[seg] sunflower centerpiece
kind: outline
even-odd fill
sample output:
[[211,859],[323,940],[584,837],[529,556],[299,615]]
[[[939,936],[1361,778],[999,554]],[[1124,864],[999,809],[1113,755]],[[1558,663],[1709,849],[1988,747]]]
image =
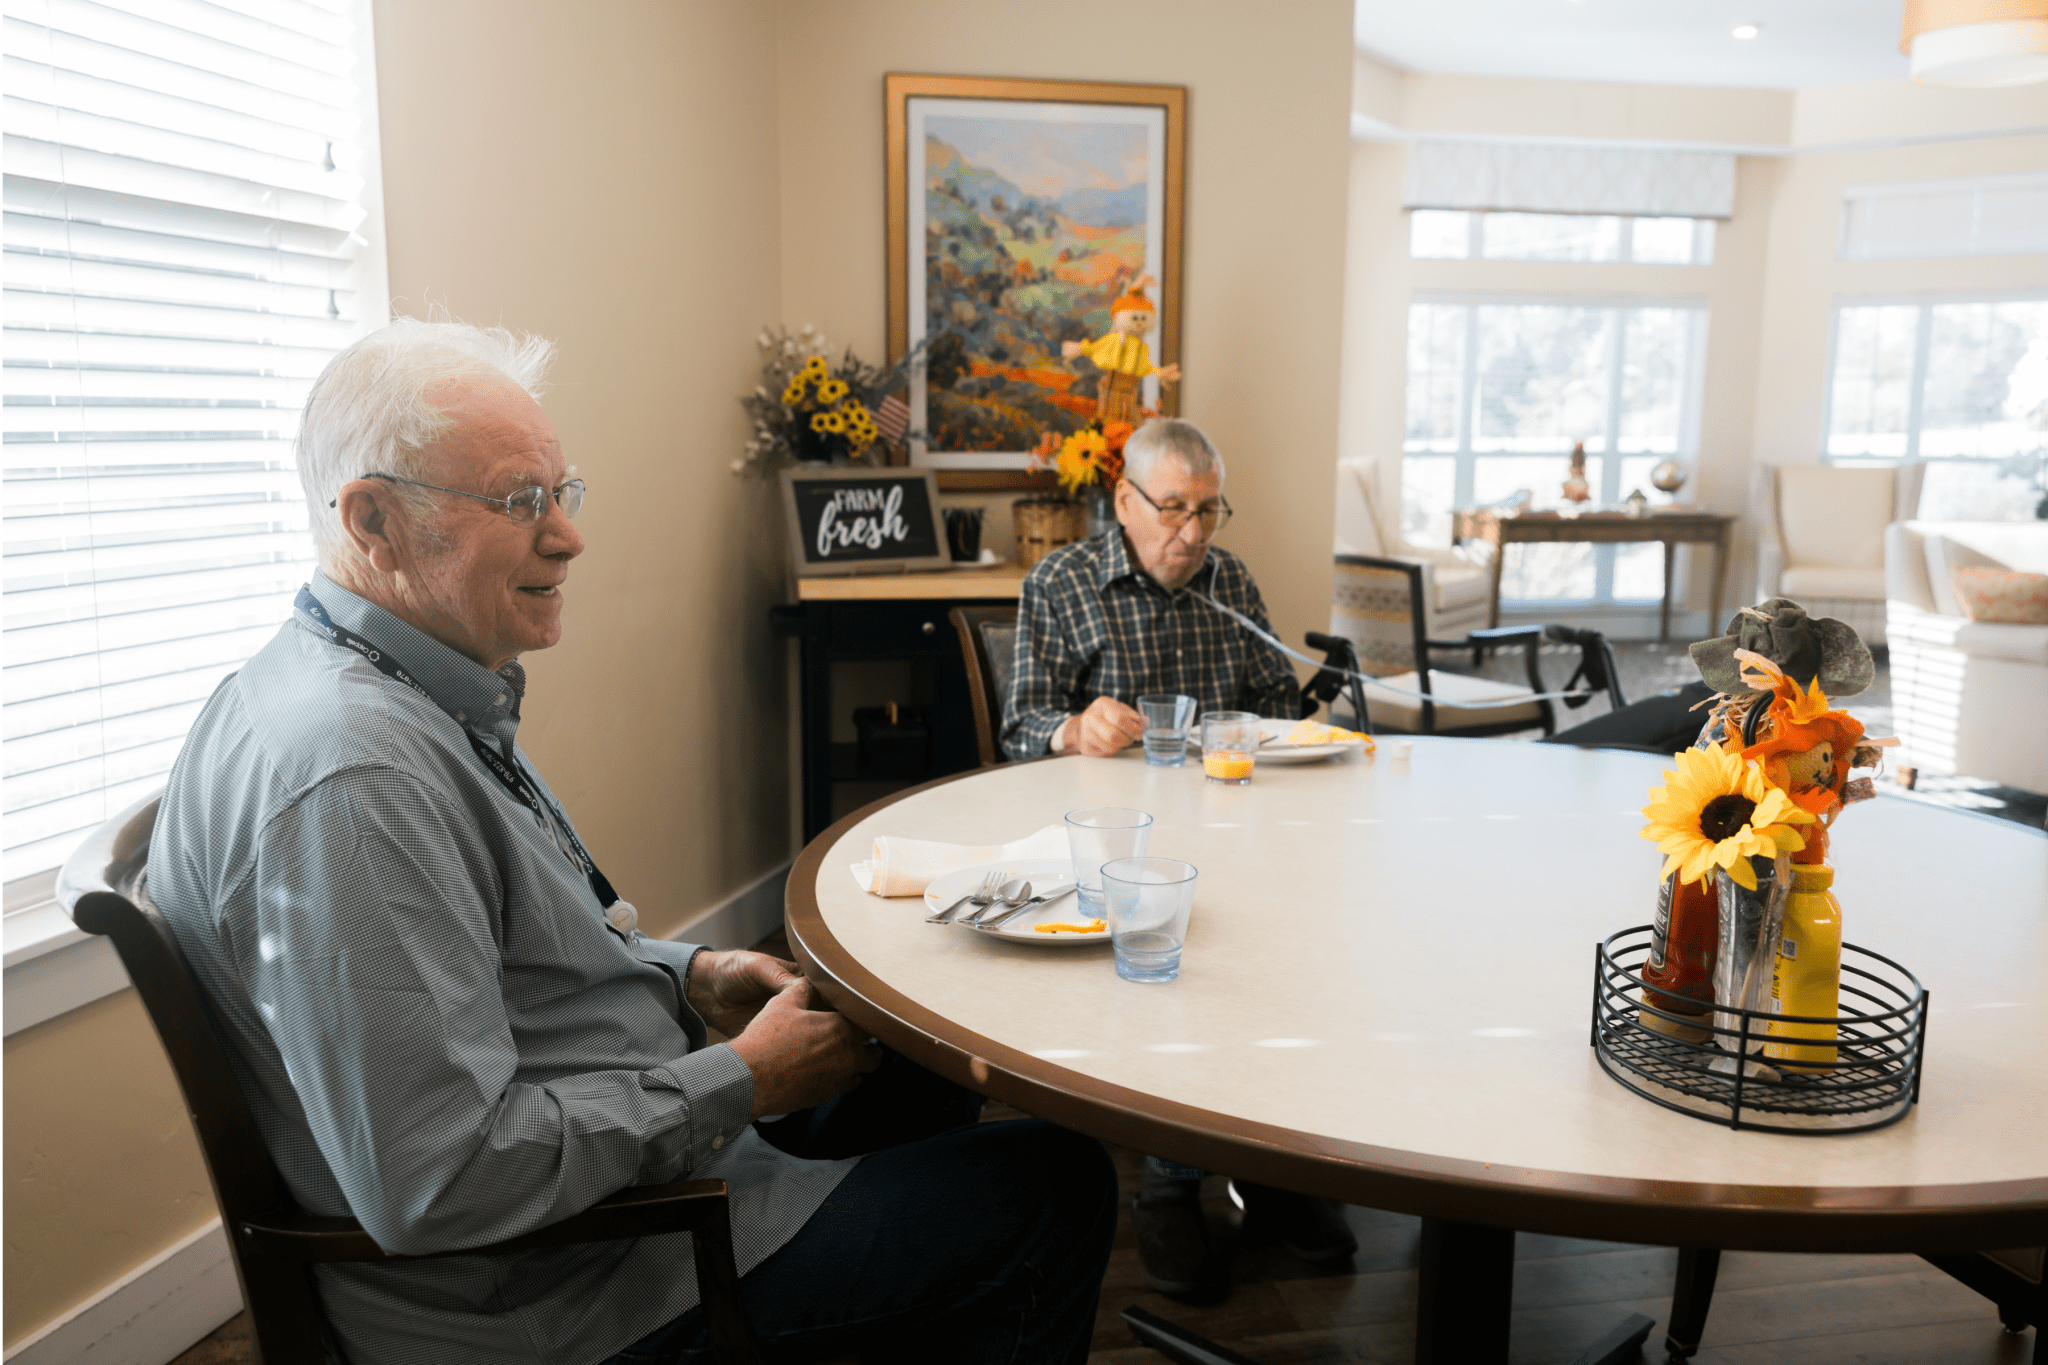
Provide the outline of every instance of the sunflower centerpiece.
[[762,383],[740,400],[750,419],[751,432],[740,457],[729,466],[735,474],[752,469],[767,473],[789,462],[858,462],[873,459],[887,441],[899,441],[906,435],[906,423],[900,420],[885,429],[870,404],[878,404],[884,416],[893,410],[901,418],[907,411],[896,395],[918,350],[888,368],[871,367],[847,350],[835,366],[827,361],[828,345],[825,335],[808,326],[795,336],[782,329],[763,329],[756,339],[762,362]]
[[[1866,740],[1862,724],[1832,704],[1825,687],[1853,694],[1874,676],[1869,651],[1846,623],[1809,616],[1794,602],[1776,599],[1738,613],[1727,635],[1692,646],[1704,680],[1719,693],[1695,747],[1676,755],[1664,785],[1651,789],[1642,834],[1665,854],[1639,1022],[1648,1029],[1695,1043],[1714,1037],[1703,1001],[1713,1001],[1721,1046],[1732,1045],[1727,1030],[1743,1028],[1740,1014],[1833,1015],[1840,950],[1839,907],[1828,890],[1834,870],[1826,864],[1829,826],[1846,805],[1875,794],[1870,779],[1849,779],[1851,768],[1874,766],[1887,740]],[[1746,1029],[1770,1057],[1785,1055],[1752,1023]]]

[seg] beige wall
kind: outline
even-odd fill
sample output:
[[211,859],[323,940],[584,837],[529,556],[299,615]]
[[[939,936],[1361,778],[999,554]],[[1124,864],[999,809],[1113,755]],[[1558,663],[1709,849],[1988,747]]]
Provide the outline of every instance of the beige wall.
[[1343,0],[1114,0],[1044,0],[1028,7],[963,0],[893,0],[889,4],[791,0],[783,7],[781,112],[782,274],[785,311],[792,323],[815,322],[865,355],[880,354],[885,343],[882,81],[889,71],[1167,83],[1189,87],[1183,415],[1208,429],[1226,455],[1235,520],[1220,542],[1248,559],[1284,636],[1326,626],[1332,513],[1323,492],[1336,443],[1344,242],[1346,123],[1351,81],[1350,6]]
[[124,990],[5,1039],[5,1197],[4,1332],[9,1346],[217,1216],[208,1181],[173,1075],[134,991]]

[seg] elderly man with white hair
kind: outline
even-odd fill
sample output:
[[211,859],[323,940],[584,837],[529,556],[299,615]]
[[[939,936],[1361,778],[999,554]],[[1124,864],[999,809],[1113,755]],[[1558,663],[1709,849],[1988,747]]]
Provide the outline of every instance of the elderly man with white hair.
[[[206,703],[170,776],[150,854],[149,888],[200,978],[270,1151],[300,1202],[316,1214],[355,1217],[387,1252],[423,1253],[486,1245],[559,1220],[624,1187],[702,1176],[727,1180],[744,1309],[776,1361],[861,1353],[894,1360],[1083,1362],[1114,1221],[1114,1175],[1098,1143],[1035,1121],[978,1125],[979,1098],[877,1047],[817,996],[792,962],[647,938],[516,739],[526,682],[519,656],[557,643],[584,488],[534,395],[551,346],[500,331],[406,320],[375,333],[332,360],[308,396],[298,454],[321,563],[280,632]],[[681,1234],[517,1254],[318,1267],[321,1298],[347,1359],[358,1363],[685,1361],[706,1349],[689,1236]],[[645,725],[665,726],[663,678],[637,679]],[[689,629],[664,616],[646,630]]]
[[[1270,629],[1263,602],[1244,561],[1209,542],[1233,514],[1223,494],[1225,463],[1209,438],[1195,424],[1155,418],[1128,438],[1115,499],[1118,527],[1054,551],[1028,572],[1021,591],[1012,679],[1004,704],[1003,749],[1013,759],[1058,752],[1108,757],[1141,739],[1145,726],[1135,699],[1150,692],[1192,696],[1200,711],[1246,711],[1286,720],[1302,714],[1298,681],[1285,656],[1204,599],[1211,598]],[[1207,1172],[1147,1157],[1133,1211],[1141,1263],[1149,1283],[1162,1293],[1199,1301],[1228,1289],[1222,1265],[1207,1237],[1198,1192]],[[1315,1262],[1349,1257],[1357,1246],[1336,1203],[1236,1181],[1248,1221],[1265,1225],[1291,1253]]]

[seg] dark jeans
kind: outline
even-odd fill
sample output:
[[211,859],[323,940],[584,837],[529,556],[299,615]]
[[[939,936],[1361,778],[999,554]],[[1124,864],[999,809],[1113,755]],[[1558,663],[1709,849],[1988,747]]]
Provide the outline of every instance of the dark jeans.
[[[876,1361],[1084,1365],[1115,1222],[1116,1176],[1097,1141],[1035,1120],[977,1124],[981,1099],[890,1052],[882,1066],[848,1096],[760,1128],[764,1138],[793,1155],[825,1158],[867,1153],[791,1241],[741,1278],[741,1296],[747,1318],[774,1362],[813,1361],[860,1352]],[[707,1359],[702,1309],[693,1309],[612,1358],[608,1365],[692,1365]]]

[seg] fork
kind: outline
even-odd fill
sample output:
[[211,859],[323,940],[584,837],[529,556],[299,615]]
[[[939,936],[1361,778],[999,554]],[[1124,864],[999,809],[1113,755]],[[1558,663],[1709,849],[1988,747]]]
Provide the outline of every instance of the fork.
[[1000,885],[1001,872],[989,872],[977,891],[961,898],[945,910],[927,917],[924,922],[934,924],[947,923],[964,906],[972,902],[977,908],[984,908],[995,900],[995,893]]

